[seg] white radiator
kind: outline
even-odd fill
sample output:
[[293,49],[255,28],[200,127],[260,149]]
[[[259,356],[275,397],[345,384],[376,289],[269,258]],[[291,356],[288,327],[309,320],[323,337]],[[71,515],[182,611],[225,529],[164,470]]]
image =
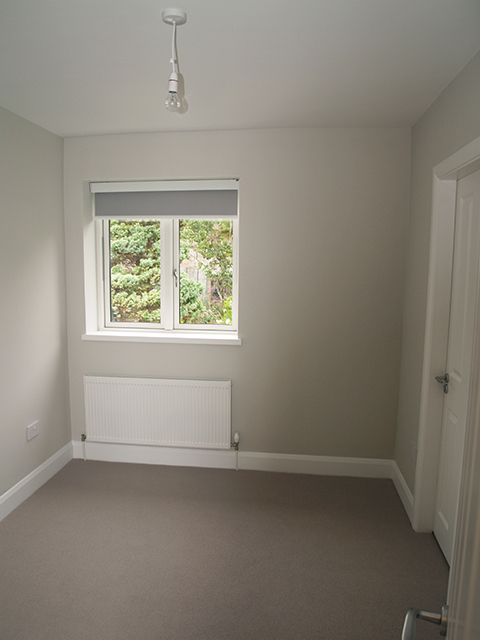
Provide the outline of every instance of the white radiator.
[[100,442],[219,449],[230,448],[231,438],[231,381],[182,380],[141,378],[84,376],[85,396],[86,432],[87,442]]

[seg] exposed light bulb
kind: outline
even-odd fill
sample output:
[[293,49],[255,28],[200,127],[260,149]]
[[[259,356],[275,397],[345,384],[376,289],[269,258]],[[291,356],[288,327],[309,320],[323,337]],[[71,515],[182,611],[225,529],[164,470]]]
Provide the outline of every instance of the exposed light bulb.
[[178,95],[178,65],[176,51],[176,31],[177,25],[181,25],[185,24],[187,18],[186,14],[183,10],[176,8],[170,8],[162,11],[162,18],[165,23],[173,26],[171,56],[170,62],[172,65],[172,71],[169,78],[168,89],[168,94],[164,104],[169,112],[177,112],[181,109],[182,103]]
[[172,112],[176,112],[180,109],[181,105],[177,92],[178,88],[178,75],[176,72],[172,72],[169,79],[169,84],[168,89],[169,93],[165,101],[165,105],[168,111]]
[[165,101],[165,105],[168,111],[173,112],[177,112],[180,108],[181,104],[179,100],[176,92],[169,92],[169,93]]

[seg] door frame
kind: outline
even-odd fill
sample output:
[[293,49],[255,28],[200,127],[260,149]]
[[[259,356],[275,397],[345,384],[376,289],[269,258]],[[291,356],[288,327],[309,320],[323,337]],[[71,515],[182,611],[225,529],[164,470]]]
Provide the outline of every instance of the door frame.
[[416,532],[431,532],[433,528],[437,478],[438,474],[443,404],[443,391],[435,380],[435,375],[444,375],[446,363],[450,306],[457,180],[480,169],[480,137],[479,137],[433,168],[433,187],[429,266],[425,331],[416,468],[413,502],[412,525]]

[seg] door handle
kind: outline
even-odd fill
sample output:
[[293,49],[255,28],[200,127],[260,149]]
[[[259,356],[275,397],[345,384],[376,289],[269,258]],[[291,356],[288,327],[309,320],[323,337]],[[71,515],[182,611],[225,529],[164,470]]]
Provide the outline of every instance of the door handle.
[[443,386],[444,393],[448,393],[449,374],[447,373],[446,372],[444,376],[435,376],[435,380],[439,383],[444,385]]
[[441,614],[432,613],[425,611],[412,608],[407,612],[402,633],[401,640],[416,640],[416,633],[417,619],[424,620],[440,626],[440,630],[439,632],[441,636],[446,636],[448,621],[448,605],[443,605]]

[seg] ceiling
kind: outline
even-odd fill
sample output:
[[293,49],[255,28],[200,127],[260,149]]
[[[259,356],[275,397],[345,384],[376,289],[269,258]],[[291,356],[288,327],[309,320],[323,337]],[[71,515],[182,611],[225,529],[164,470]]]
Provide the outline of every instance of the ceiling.
[[[126,132],[181,131],[282,127],[411,126],[480,48],[480,0],[247,0],[180,0],[168,3],[149,0],[0,0],[0,105],[57,134],[65,136]],[[187,12],[187,23],[177,29],[178,66],[182,76],[187,107],[184,113],[168,113],[164,106],[170,70],[172,28],[161,21],[162,10],[174,5]]]

